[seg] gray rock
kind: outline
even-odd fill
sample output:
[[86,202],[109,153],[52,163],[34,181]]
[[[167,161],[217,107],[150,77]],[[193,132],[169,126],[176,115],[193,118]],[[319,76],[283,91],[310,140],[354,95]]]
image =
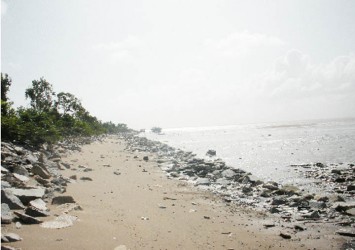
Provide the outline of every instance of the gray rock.
[[345,211],[346,214],[351,216],[355,216],[355,208],[352,208]]
[[144,156],[143,159],[144,161],[148,161],[149,159],[149,157],[148,156]]
[[5,237],[7,240],[7,242],[12,242],[21,241],[22,239],[20,236],[14,233],[7,233],[2,237]]
[[26,155],[24,159],[25,159],[26,162],[30,164],[34,164],[38,162],[38,158],[31,153],[30,153]]
[[319,219],[320,217],[320,213],[319,215],[318,211],[313,211],[313,212],[303,215],[302,216],[302,217],[310,219]]
[[225,170],[221,173],[222,177],[224,177],[226,179],[233,179],[236,174],[233,170],[229,169],[226,170]]
[[11,222],[12,222],[14,218],[13,214],[10,209],[8,205],[6,203],[2,203],[1,206],[1,224],[11,224]]
[[347,186],[347,191],[354,191],[355,189],[355,184],[351,184]]
[[209,179],[207,178],[200,178],[196,181],[196,185],[206,185],[207,186],[211,184]]
[[36,188],[26,189],[13,188],[6,189],[9,190],[16,196],[20,199],[23,204],[27,205],[29,202],[38,198],[42,198],[43,197],[45,193],[45,189],[40,187]]
[[309,201],[309,203],[308,203],[311,208],[319,209],[323,209],[326,208],[326,204],[323,202],[313,201]]
[[13,168],[13,173],[19,174],[25,176],[29,177],[27,176],[29,176],[29,172],[28,171],[24,166],[18,165]]
[[266,183],[265,183],[261,186],[264,188],[274,191],[274,190],[278,190],[278,184],[275,182],[268,182]]
[[51,175],[46,168],[37,164],[35,165],[34,165],[32,169],[32,173],[37,175],[45,179],[49,179],[51,176]]
[[274,197],[272,200],[271,205],[280,205],[285,204],[287,203],[287,199],[283,197]]
[[29,205],[37,209],[46,211],[47,210],[49,209],[46,207],[46,203],[41,199],[36,199],[32,201],[30,201]]
[[30,206],[25,209],[25,214],[33,217],[45,217],[50,215],[50,213],[49,212],[45,210],[41,210],[36,208],[32,206]]
[[12,191],[8,189],[4,189],[6,190],[1,190],[1,203],[6,203],[9,207],[11,209],[24,209],[25,207],[18,197],[14,195]]
[[6,245],[1,245],[1,250],[18,250],[16,248]]
[[355,231],[353,230],[348,229],[350,230],[348,230],[342,229],[337,231],[336,232],[336,233],[343,236],[354,237],[355,237]]
[[57,196],[52,199],[52,204],[61,205],[61,204],[70,203],[76,203],[73,197],[71,196]]
[[11,186],[9,182],[2,180],[1,181],[1,189],[3,190],[4,189],[11,188]]
[[280,236],[285,239],[291,239],[292,238],[290,234],[286,232],[280,232]]
[[28,215],[15,211],[16,212],[14,212],[17,217],[25,224],[38,224],[42,223],[42,221],[38,219]]
[[230,181],[223,178],[220,178],[216,180],[216,184],[219,184],[225,186],[229,185],[232,183]]
[[80,180],[87,181],[93,181],[93,179],[89,177],[81,177]]
[[30,179],[26,176],[20,174],[14,173],[13,176],[18,180],[22,182],[28,182]]

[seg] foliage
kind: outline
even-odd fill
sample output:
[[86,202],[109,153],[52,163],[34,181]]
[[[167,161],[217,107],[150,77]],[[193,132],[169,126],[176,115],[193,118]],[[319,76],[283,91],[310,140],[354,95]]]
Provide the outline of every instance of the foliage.
[[12,141],[33,146],[38,146],[44,143],[54,143],[67,137],[86,136],[98,135],[106,133],[117,133],[130,131],[126,124],[119,123],[117,125],[111,122],[107,122],[103,123],[89,113],[82,105],[78,98],[71,93],[61,92],[57,95],[54,93],[52,85],[42,78],[38,81],[36,80],[32,81],[32,87],[25,90],[25,96],[30,99],[30,108],[25,108],[21,107],[16,110],[11,107],[12,103],[8,101],[7,93],[11,84],[11,79],[6,75],[1,74],[2,85],[1,116],[1,126],[2,140]]
[[4,74],[4,76],[1,72],[1,100],[7,102],[8,100],[7,94],[9,90],[10,85],[11,87],[12,82],[11,78],[9,78],[8,74]]
[[151,128],[151,131],[155,133],[160,134],[162,130],[162,128],[158,127],[155,127]]
[[40,80],[33,80],[32,83],[32,87],[25,90],[25,97],[30,99],[30,104],[32,108],[40,112],[44,112],[48,111],[52,108],[53,108],[54,103],[53,102],[53,97],[55,94],[53,90],[52,85],[48,82],[42,77]]

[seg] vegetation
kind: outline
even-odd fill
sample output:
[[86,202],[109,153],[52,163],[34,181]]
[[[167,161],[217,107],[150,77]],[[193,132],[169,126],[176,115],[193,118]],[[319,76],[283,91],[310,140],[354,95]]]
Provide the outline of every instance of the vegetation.
[[62,92],[56,94],[53,90],[53,86],[43,78],[32,81],[32,86],[25,90],[25,96],[30,102],[30,108],[19,107],[15,110],[12,106],[13,103],[9,101],[8,94],[12,81],[7,74],[1,74],[1,132],[2,140],[7,141],[11,141],[32,146],[38,146],[44,143],[54,143],[67,137],[88,136],[98,135],[108,133],[114,133],[131,131],[126,124],[107,122],[103,123],[89,113],[82,105],[79,99],[70,93]]
[[162,128],[158,127],[155,127],[151,128],[151,131],[155,133],[160,134],[162,130]]

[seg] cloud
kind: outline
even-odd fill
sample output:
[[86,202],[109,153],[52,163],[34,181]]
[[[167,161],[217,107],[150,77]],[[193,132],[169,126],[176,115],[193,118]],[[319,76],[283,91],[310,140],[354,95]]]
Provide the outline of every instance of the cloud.
[[284,42],[280,38],[273,36],[263,34],[259,33],[251,33],[247,31],[242,32],[229,34],[227,37],[218,40],[214,39],[207,39],[204,43],[205,46],[214,51],[220,53],[225,56],[234,56],[243,55],[247,54],[253,50],[258,48],[273,47],[278,47],[284,45]]
[[118,62],[133,62],[137,51],[144,46],[144,42],[137,37],[133,36],[129,36],[123,40],[119,41],[105,43],[101,43],[97,44],[92,47],[95,51],[103,52],[109,55],[113,61]]
[[283,57],[277,60],[273,69],[265,74],[260,81],[261,83],[260,94],[266,94],[273,98],[310,98],[320,96],[330,96],[339,95],[344,96],[355,95],[355,55],[351,54],[346,56],[340,56],[326,64],[312,64],[309,56],[297,50],[291,50]]
[[1,3],[1,15],[4,16],[7,12],[8,6],[6,2],[2,0]]

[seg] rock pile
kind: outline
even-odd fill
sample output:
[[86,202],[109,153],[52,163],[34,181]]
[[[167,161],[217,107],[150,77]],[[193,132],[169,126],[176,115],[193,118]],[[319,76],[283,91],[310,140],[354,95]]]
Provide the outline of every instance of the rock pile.
[[[53,201],[60,200],[59,195],[66,192],[66,185],[71,182],[71,179],[63,177],[58,170],[71,167],[61,162],[61,155],[66,154],[74,150],[80,151],[80,145],[90,143],[93,139],[82,138],[81,140],[61,142],[54,146],[43,145],[40,149],[36,150],[26,147],[16,145],[12,143],[1,142],[1,224],[7,224],[16,223],[17,228],[21,227],[21,224],[40,224],[44,221],[42,218],[50,215],[50,211],[47,207],[47,203]],[[2,234],[2,242],[6,243],[22,239],[12,233]],[[5,246],[10,249],[10,246]]]
[[[312,194],[306,193],[291,185],[281,185],[273,181],[265,182],[260,180],[250,173],[227,165],[223,160],[214,158],[208,153],[209,159],[201,159],[191,152],[185,152],[179,149],[176,149],[163,143],[149,140],[145,138],[131,135],[127,135],[125,138],[127,142],[127,146],[126,150],[133,152],[145,152],[156,153],[158,156],[157,163],[163,170],[167,172],[168,177],[188,181],[201,188],[206,189],[223,196],[226,202],[233,202],[243,206],[247,206],[256,209],[270,212],[286,221],[292,222],[303,221],[332,222],[340,227],[350,228],[355,226],[354,217],[355,208],[354,195],[354,173],[355,169],[353,164],[349,165],[349,168],[339,171],[334,168],[330,170],[322,163],[313,164],[315,168],[322,170],[317,172],[308,172],[308,178],[316,178],[321,179],[324,183],[324,178],[332,184],[337,183],[340,185],[333,185],[334,189],[328,190],[327,194]],[[329,170],[330,174],[325,175],[323,172]]]

